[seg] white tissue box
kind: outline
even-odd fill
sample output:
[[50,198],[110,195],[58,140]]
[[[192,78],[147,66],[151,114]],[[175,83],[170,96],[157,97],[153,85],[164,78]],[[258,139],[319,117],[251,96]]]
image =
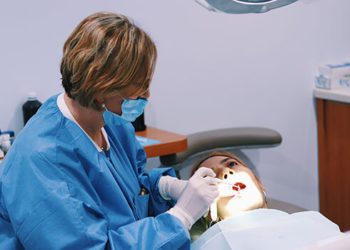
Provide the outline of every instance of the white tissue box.
[[334,78],[325,77],[324,75],[320,75],[315,77],[315,85],[317,88],[328,89],[348,88],[350,87],[350,74],[348,77]]
[[320,75],[325,76],[323,77],[334,79],[344,78],[350,77],[350,63],[345,63],[343,64],[330,64],[319,66],[318,70]]

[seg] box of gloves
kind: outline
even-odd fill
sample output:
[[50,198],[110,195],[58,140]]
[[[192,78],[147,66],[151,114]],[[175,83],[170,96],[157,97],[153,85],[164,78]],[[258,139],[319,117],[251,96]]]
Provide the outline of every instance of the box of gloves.
[[328,89],[333,89],[350,87],[350,63],[346,62],[348,63],[338,64],[328,64],[319,66],[318,70],[318,74],[315,78],[315,84],[317,88]]

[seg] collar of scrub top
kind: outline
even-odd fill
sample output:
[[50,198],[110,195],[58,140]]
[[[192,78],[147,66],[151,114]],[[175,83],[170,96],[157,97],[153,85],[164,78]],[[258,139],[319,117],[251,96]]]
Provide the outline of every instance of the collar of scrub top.
[[[91,138],[81,127],[78,123],[74,118],[72,114],[69,109],[64,100],[64,93],[61,93],[57,98],[57,104],[59,109],[66,118],[72,121],[78,125],[80,129],[84,132],[95,146],[98,151],[101,152],[103,151]],[[101,129],[102,135],[103,135],[107,145],[106,151],[108,151],[110,148],[110,144],[108,138],[108,136],[103,126]]]

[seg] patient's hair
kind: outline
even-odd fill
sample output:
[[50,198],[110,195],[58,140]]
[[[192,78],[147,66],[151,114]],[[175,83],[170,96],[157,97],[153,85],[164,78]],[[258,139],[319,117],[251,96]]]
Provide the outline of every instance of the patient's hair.
[[100,12],[89,16],[82,21],[74,30],[64,44],[63,55],[61,66],[62,84],[68,96],[77,101],[83,106],[92,108],[96,110],[102,110],[102,105],[96,101],[96,97],[102,98],[112,96],[119,92],[122,89],[133,85],[137,90],[136,95],[143,93],[147,91],[153,74],[156,62],[157,54],[156,46],[151,39],[144,31],[134,24],[125,16],[113,13],[104,12]]
[[215,151],[210,153],[201,159],[196,163],[193,165],[191,173],[191,177],[200,167],[203,167],[200,165],[208,159],[215,156],[223,156],[231,158],[235,160],[241,164],[242,165],[248,168],[248,166],[238,157],[232,153],[225,151]]

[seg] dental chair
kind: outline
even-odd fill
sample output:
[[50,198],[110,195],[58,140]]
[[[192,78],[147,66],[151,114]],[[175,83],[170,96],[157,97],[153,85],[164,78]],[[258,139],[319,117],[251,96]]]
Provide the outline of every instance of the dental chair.
[[[174,168],[178,176],[184,179],[188,178],[188,176],[182,176],[185,171],[197,161],[199,157],[212,151],[223,150],[234,151],[235,154],[242,158],[239,149],[275,147],[282,143],[282,136],[276,131],[268,128],[256,127],[235,127],[233,128],[229,128],[206,131],[188,135],[188,147],[186,151],[174,154],[161,156],[159,157],[162,166],[170,166]],[[267,197],[268,207],[271,208],[280,210],[289,213],[304,211],[305,209],[299,207],[292,204]]]

